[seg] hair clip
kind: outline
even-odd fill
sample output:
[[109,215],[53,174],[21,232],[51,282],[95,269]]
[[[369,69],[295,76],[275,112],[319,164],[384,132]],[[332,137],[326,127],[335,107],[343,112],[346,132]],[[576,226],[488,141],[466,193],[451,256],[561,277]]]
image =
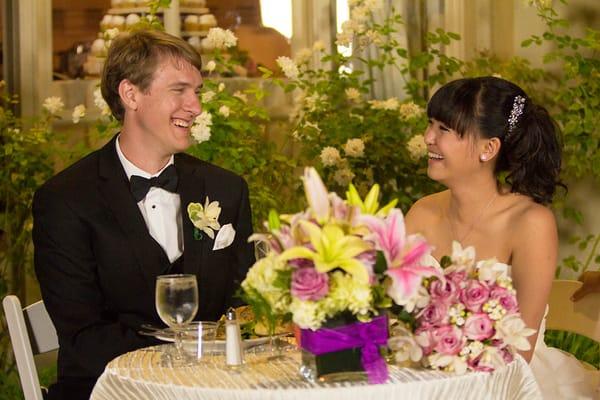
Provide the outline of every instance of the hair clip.
[[518,121],[519,116],[523,115],[523,111],[526,99],[522,95],[517,95],[514,99],[511,111],[508,120],[508,132],[505,137],[507,140],[514,129]]

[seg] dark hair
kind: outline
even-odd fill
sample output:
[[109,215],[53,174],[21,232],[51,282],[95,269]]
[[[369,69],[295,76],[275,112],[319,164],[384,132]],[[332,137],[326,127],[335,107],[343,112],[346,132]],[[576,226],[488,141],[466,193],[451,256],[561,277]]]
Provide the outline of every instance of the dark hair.
[[181,60],[189,63],[200,71],[202,66],[200,55],[196,51],[191,45],[182,39],[164,32],[155,30],[140,30],[127,34],[123,34],[114,39],[109,49],[106,61],[103,70],[101,82],[101,92],[116,119],[122,122],[124,117],[124,108],[121,102],[118,90],[120,82],[125,78],[145,92],[149,88],[155,71],[159,63],[165,58],[171,57],[176,60]]
[[[511,191],[530,196],[534,201],[544,204],[551,202],[557,186],[566,187],[559,180],[562,146],[559,129],[556,123],[549,115],[545,108],[535,104],[520,87],[504,79],[493,77],[478,77],[461,79],[450,82],[439,89],[433,96],[427,106],[427,117],[438,120],[457,132],[462,137],[466,134],[478,135],[485,138],[497,137],[502,141],[499,156],[495,166],[495,173],[507,172],[506,182],[511,185]],[[509,119],[518,95],[525,99],[522,114],[518,115],[515,122],[509,126]]]

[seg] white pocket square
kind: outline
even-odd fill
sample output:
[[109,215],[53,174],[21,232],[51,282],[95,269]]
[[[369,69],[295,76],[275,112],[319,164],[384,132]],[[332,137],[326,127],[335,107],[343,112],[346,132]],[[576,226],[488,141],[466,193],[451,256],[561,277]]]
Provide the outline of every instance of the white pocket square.
[[219,250],[228,247],[234,240],[236,232],[231,223],[230,223],[221,227],[215,239],[213,249],[211,250]]

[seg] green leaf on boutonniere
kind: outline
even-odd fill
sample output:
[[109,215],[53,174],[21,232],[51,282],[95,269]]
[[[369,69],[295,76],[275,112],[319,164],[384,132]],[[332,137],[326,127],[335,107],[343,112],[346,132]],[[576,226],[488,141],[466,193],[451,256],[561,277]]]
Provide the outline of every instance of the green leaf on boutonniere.
[[201,231],[198,228],[194,227],[193,232],[193,236],[194,240],[201,240],[203,239],[203,235]]

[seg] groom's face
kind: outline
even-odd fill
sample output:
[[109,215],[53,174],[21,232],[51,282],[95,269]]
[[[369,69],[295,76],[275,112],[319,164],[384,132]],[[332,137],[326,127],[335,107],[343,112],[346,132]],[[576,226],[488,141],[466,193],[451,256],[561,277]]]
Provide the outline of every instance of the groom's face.
[[191,127],[194,120],[201,112],[201,107],[198,96],[202,83],[201,73],[192,65],[182,59],[164,58],[158,65],[153,74],[152,82],[147,90],[139,93],[134,119],[137,128],[142,130],[145,142],[153,154],[168,155],[184,151],[191,145]]

